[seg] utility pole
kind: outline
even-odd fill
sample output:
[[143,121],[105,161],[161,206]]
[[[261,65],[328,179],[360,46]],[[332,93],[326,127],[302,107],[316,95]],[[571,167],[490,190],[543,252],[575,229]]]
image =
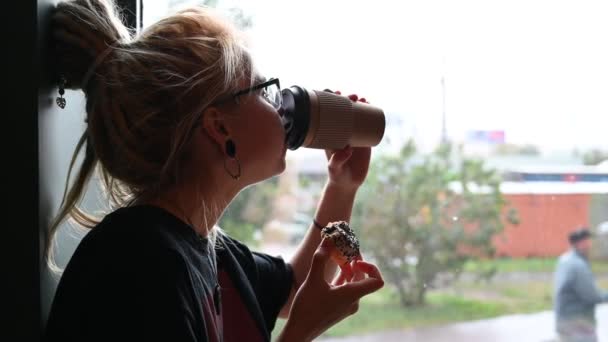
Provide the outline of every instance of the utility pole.
[[448,142],[447,129],[446,114],[445,97],[445,76],[443,71],[442,73],[441,81],[442,101],[442,118],[441,139],[441,143],[442,145],[447,143]]

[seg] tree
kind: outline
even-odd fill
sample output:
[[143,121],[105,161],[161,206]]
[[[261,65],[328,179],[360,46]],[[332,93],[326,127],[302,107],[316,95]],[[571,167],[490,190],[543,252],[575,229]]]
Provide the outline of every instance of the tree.
[[608,150],[592,149],[593,150],[586,151],[583,155],[583,163],[586,165],[596,165],[605,160],[608,160]]
[[253,20],[251,16],[246,14],[241,8],[235,7],[233,7],[228,10],[229,12],[230,17],[233,22],[239,29],[244,30],[251,28],[253,25]]
[[219,226],[231,236],[244,243],[256,245],[255,233],[261,230],[265,223],[269,221],[272,214],[273,198],[275,197],[278,187],[278,178],[275,177],[260,183],[250,186],[240,192],[230,204],[220,219]]
[[[359,231],[364,252],[369,253],[382,270],[388,282],[395,286],[403,306],[422,305],[427,291],[438,279],[448,283],[459,276],[466,261],[476,258],[491,257],[495,252],[492,242],[493,237],[503,229],[503,215],[506,203],[499,189],[501,180],[495,171],[486,169],[482,161],[473,159],[463,159],[453,162],[459,156],[450,144],[444,144],[431,154],[424,156],[417,155],[415,145],[410,141],[402,149],[398,157],[382,156],[375,159],[365,184],[360,192],[358,204],[355,209],[353,227]],[[507,222],[517,223],[517,214],[513,211],[508,211]]]
[[[253,21],[252,17],[244,12],[242,8],[238,7],[231,7],[227,9],[228,17],[238,29],[245,30],[251,28],[253,25]],[[220,1],[218,0],[203,0],[199,1],[199,5],[217,8]],[[180,5],[183,3],[187,3],[187,1],[181,0],[175,0],[170,3],[170,7]]]

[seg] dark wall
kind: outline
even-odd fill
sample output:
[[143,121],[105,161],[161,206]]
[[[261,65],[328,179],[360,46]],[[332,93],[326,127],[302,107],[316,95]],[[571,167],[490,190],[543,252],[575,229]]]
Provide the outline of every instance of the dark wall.
[[1,21],[3,41],[1,59],[2,103],[0,109],[1,120],[0,151],[2,211],[0,250],[2,289],[0,293],[0,308],[3,312],[0,333],[0,341],[34,341],[38,339],[40,330],[39,269],[38,264],[39,260],[37,182],[38,163],[37,156],[36,104],[35,95],[37,85],[35,48],[36,34],[36,8],[35,1],[12,1],[3,8]]

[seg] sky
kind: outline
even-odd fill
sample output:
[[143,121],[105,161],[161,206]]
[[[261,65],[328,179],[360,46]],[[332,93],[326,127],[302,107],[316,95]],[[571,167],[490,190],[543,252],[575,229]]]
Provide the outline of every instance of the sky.
[[[504,130],[507,143],[532,144],[544,150],[566,150],[608,147],[608,1],[512,0],[508,1],[478,0],[371,1],[347,0],[219,0],[221,7],[237,6],[253,17],[253,27],[248,31],[254,56],[262,72],[268,76],[280,77],[283,88],[295,84],[314,89],[328,88],[365,97],[372,103],[384,109],[392,128],[387,135],[413,137],[422,148],[434,146],[440,140],[442,108],[445,104],[448,135],[455,140],[462,140],[469,130]],[[446,87],[440,86],[443,77]]]

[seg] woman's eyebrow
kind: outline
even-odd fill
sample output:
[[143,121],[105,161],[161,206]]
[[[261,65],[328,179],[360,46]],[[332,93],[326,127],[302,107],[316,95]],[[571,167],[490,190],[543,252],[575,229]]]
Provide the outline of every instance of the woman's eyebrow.
[[254,79],[254,85],[260,84],[266,82],[267,80],[266,76],[256,75]]

